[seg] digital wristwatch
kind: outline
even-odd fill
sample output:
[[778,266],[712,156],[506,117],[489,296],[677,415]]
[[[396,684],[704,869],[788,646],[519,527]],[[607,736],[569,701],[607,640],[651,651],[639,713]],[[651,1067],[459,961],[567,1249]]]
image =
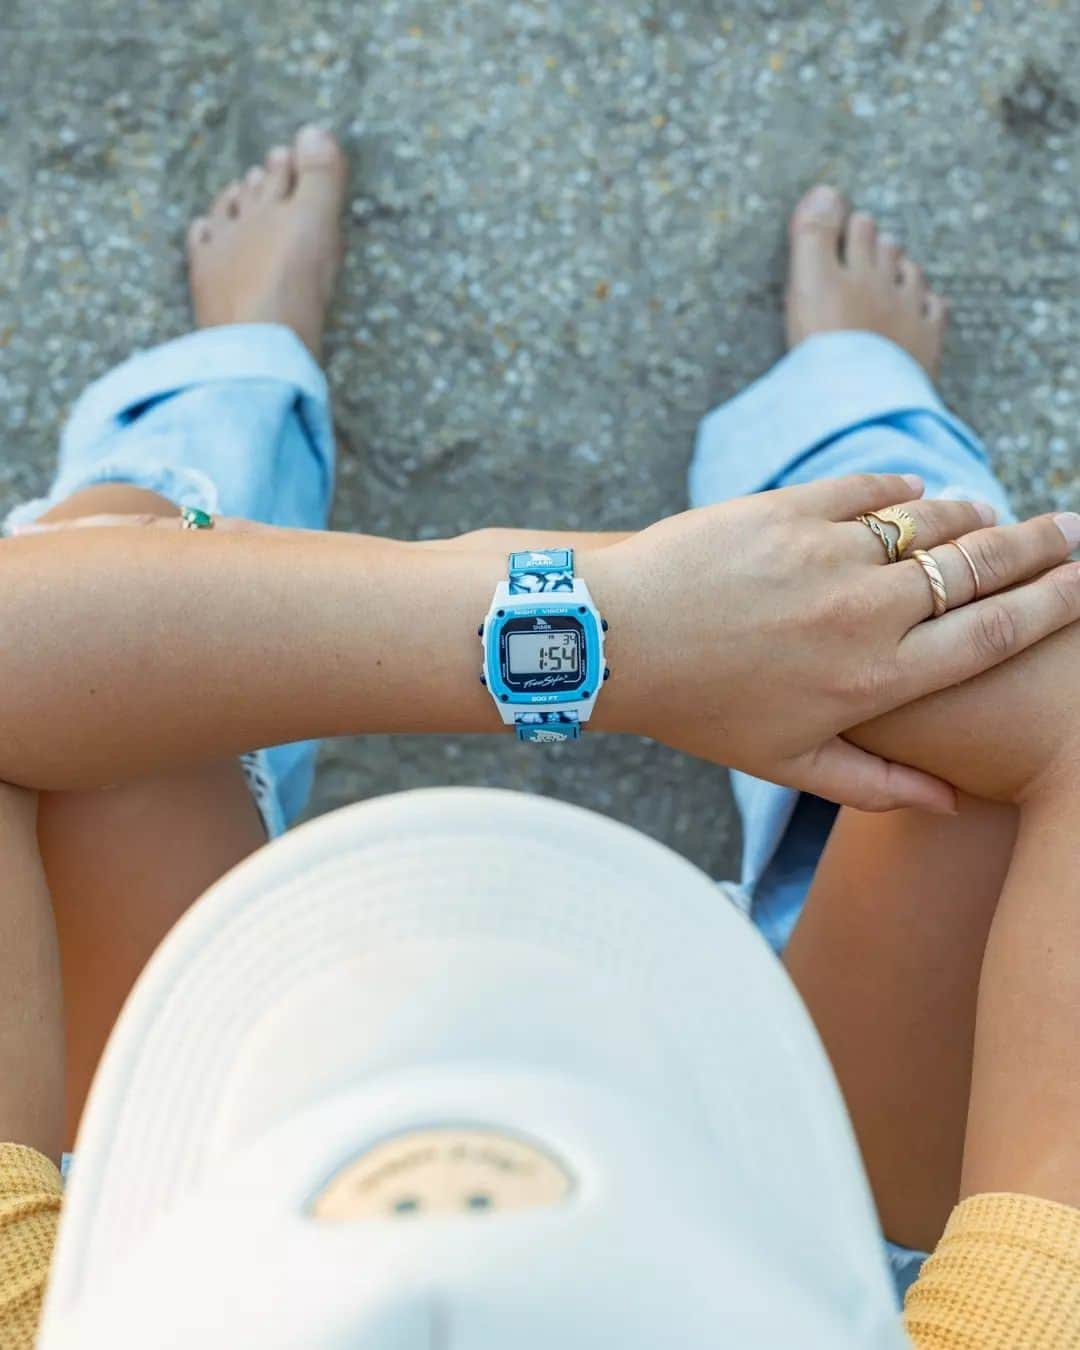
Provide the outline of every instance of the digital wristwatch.
[[574,557],[572,549],[554,548],[510,553],[507,579],[497,586],[488,614],[478,630],[483,650],[483,679],[505,724],[514,726],[519,740],[550,743],[578,739],[591,714],[600,688],[610,673],[604,663],[604,635],[608,626],[597,609],[584,581],[574,576]]

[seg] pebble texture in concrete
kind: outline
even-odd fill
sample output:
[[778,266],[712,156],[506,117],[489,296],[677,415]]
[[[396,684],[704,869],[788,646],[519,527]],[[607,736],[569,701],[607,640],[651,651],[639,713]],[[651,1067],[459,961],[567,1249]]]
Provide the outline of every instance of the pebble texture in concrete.
[[[635,527],[684,506],[684,475],[696,419],[780,355],[785,215],[815,178],[837,183],[900,237],[954,304],[943,381],[947,398],[984,433],[1021,512],[1080,504],[1077,449],[1080,207],[1080,8],[1076,0],[759,0],[592,3],[587,0],[302,0],[0,0],[0,510],[45,487],[65,410],[87,382],[127,354],[188,326],[181,244],[185,222],[224,183],[305,120],[324,119],[340,133],[352,158],[350,253],[327,352],[342,453],[336,525],[406,537],[442,535],[493,523],[596,528]],[[737,834],[723,771],[644,742],[595,738],[560,754],[493,740],[375,739],[326,747],[314,810],[405,786],[434,783],[504,784],[579,800],[644,828],[717,874],[731,869]]]

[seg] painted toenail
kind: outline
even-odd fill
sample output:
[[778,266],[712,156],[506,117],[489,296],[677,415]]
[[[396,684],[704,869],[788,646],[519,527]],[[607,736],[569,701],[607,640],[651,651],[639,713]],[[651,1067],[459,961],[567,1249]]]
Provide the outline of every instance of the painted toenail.
[[325,148],[329,139],[329,132],[325,127],[315,124],[310,124],[301,128],[297,135],[297,147],[302,151],[319,151]]

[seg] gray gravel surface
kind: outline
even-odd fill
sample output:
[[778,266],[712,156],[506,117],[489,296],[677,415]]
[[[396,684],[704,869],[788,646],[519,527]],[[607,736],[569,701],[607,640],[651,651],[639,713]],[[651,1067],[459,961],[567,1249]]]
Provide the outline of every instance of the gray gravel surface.
[[[1080,8],[1076,0],[931,0],[886,4],[852,0],[625,0],[611,5],[579,0],[368,0],[0,0],[0,509],[45,487],[65,410],[87,382],[133,350],[188,326],[181,244],[184,223],[217,188],[305,120],[327,119],[353,158],[348,263],[327,354],[341,443],[338,527],[423,538],[494,523],[603,528],[634,527],[684,506],[684,474],[696,419],[780,354],[784,219],[803,188],[820,177],[838,184],[900,236],[954,303],[943,386],[955,407],[982,430],[1021,511],[1080,505],[1077,447],[1080,205]],[[501,740],[375,739],[326,747],[314,810],[416,783],[494,783],[565,796],[637,824],[718,874],[731,869],[737,837],[724,771],[640,741],[596,739],[553,754]]]

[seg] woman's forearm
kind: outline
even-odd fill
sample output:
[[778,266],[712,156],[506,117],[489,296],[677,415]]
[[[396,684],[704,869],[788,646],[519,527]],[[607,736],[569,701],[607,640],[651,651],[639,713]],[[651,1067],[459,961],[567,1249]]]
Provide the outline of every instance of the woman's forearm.
[[[484,547],[440,550],[364,536],[272,531],[243,534],[100,528],[9,540],[0,547],[0,780],[42,789],[70,790],[296,739],[368,732],[485,732],[501,730],[501,722],[479,679],[481,655],[476,629],[505,570],[505,553]],[[622,694],[615,680],[598,703],[596,724],[616,726]],[[603,583],[594,595],[601,607],[619,600]],[[590,579],[589,553],[582,553],[578,571]]]
[[1080,839],[1080,773],[1073,771],[1043,789],[1022,808],[1019,835],[986,948],[980,980],[972,1084],[964,1158],[962,1194],[1009,1190],[1080,1207]]
[[980,676],[929,696],[852,730],[847,736],[858,745],[888,759],[912,765],[951,782],[971,796],[1006,802],[1020,801],[1080,735],[1080,626],[1062,630]]
[[864,747],[948,778],[975,795],[1020,803],[1018,835],[985,950],[979,986],[974,1065],[964,1154],[963,1195],[999,1190],[1021,1192],[1080,1206],[1080,1151],[1077,1147],[1080,1101],[1080,773],[1080,632],[1069,628],[991,672],[857,729],[851,736]]

